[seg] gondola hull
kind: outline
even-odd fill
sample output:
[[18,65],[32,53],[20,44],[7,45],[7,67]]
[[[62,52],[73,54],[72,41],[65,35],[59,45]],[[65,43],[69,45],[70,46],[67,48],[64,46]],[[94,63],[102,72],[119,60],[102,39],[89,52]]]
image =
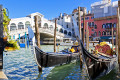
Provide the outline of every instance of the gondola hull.
[[98,53],[96,57],[94,54],[88,52],[84,47],[81,41],[81,46],[83,54],[84,60],[86,64],[89,76],[89,79],[92,80],[98,78],[107,74],[112,70],[115,68],[117,61],[117,56],[116,54],[113,58],[113,56],[108,56],[110,57],[99,54]]
[[38,66],[43,67],[49,67],[63,65],[64,64],[68,64],[72,62],[80,60],[79,59],[79,53],[74,53],[62,51],[57,53],[50,53],[52,52],[48,53],[44,52],[41,50],[36,46],[35,48],[34,46],[34,50],[36,61],[38,65]]

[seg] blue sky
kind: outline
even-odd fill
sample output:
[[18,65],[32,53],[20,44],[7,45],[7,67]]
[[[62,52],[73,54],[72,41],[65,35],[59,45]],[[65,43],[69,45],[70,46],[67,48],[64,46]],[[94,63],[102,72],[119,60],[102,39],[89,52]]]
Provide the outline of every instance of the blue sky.
[[[0,4],[2,4],[5,9],[6,7],[9,11],[9,17],[12,18],[17,18],[24,17],[32,13],[37,12],[38,12],[44,15],[46,17],[44,18],[51,19],[59,16],[60,13],[64,13],[71,14],[73,10],[74,9],[78,7],[79,6],[88,8],[86,9],[88,10],[92,9],[90,7],[91,3],[97,2],[102,0],[0,0]],[[118,1],[116,0],[111,0],[114,1]]]

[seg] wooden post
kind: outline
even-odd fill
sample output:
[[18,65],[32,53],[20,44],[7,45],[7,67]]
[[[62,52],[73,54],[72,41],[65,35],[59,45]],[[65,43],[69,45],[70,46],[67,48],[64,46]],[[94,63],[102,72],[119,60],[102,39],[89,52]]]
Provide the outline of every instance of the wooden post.
[[57,23],[57,19],[55,19],[55,24],[54,35],[54,52],[56,52],[56,33]]
[[38,25],[38,16],[36,14],[35,19],[35,25],[36,37],[37,41],[37,45],[40,49],[40,35]]
[[78,23],[79,27],[79,30],[80,38],[82,38],[81,35],[81,16],[80,11],[80,7],[78,7],[78,21],[79,25]]
[[84,46],[85,38],[85,11],[84,9],[83,16],[83,34],[82,38],[83,44]]
[[118,57],[119,69],[120,67],[120,23],[119,25],[120,21],[119,19],[120,15],[119,17],[120,11],[120,1],[118,1],[118,17],[117,15],[118,19]]
[[4,48],[3,35],[3,16],[2,9],[2,5],[0,5],[0,69],[3,69],[3,52]]
[[[40,35],[38,25],[38,16],[37,15],[33,18],[35,18],[35,25],[36,37],[37,41],[37,45],[40,49]],[[39,72],[42,72],[42,67],[38,66]]]
[[113,32],[113,26],[115,25],[112,25],[112,49],[113,51],[114,42],[113,35],[114,37]]
[[117,22],[116,31],[116,43],[115,50],[117,54],[118,52],[118,24]]
[[89,50],[89,31],[88,27],[88,23],[87,21],[86,33],[86,49]]
[[[81,38],[81,18],[80,11],[80,7],[78,7],[78,18],[79,28],[80,40]],[[82,52],[80,47],[79,46],[80,53],[79,51],[80,57],[80,68],[82,68],[82,63],[83,61],[82,56]],[[80,46],[80,42],[78,38],[77,39]]]

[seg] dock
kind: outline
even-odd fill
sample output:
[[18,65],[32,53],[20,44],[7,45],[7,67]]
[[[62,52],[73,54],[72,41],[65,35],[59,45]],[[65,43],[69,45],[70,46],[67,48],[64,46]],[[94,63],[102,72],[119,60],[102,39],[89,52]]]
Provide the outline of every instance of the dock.
[[0,80],[8,80],[7,76],[6,76],[2,70],[1,68],[0,71]]

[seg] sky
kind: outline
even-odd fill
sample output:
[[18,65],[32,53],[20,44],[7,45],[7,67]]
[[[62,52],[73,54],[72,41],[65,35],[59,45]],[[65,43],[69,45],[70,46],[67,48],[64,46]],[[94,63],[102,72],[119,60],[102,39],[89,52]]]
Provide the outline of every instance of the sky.
[[[45,18],[49,19],[49,20],[59,16],[61,14],[59,13],[64,13],[71,14],[73,10],[74,9],[78,8],[78,6],[82,7],[86,7],[88,9],[86,10],[91,10],[91,9],[90,5],[95,2],[102,1],[100,0],[0,0],[0,4],[4,5],[3,6],[3,8],[7,8],[9,12],[9,18],[17,18],[24,17],[32,13],[38,12],[44,15]],[[114,1],[119,1],[117,0],[111,0]]]

